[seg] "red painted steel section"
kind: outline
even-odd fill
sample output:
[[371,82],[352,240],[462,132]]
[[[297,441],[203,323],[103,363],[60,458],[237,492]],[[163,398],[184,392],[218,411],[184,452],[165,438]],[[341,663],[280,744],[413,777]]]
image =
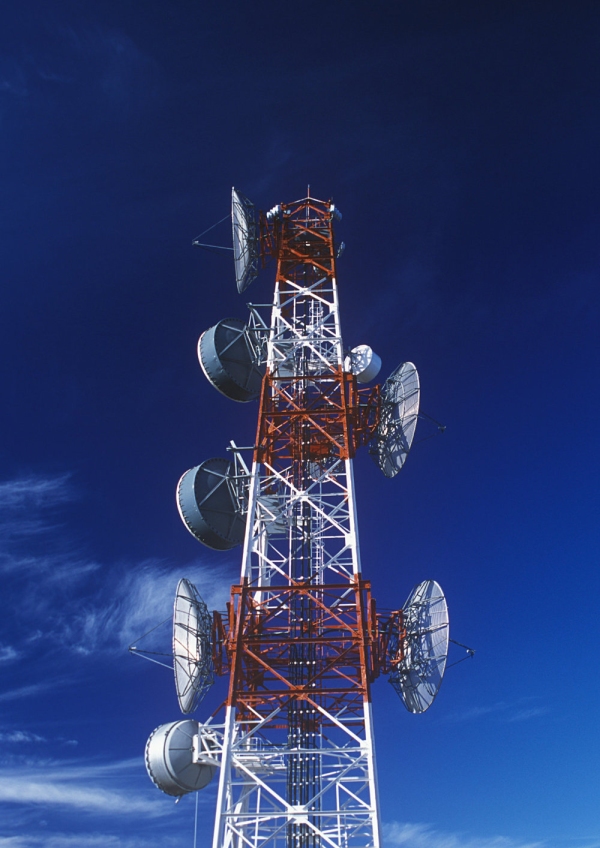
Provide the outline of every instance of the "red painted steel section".
[[[356,577],[348,594],[348,583],[317,585],[306,583],[280,588],[242,585],[233,586],[228,633],[220,647],[217,665],[222,673],[230,669],[229,703],[237,707],[237,721],[255,721],[257,716],[268,717],[276,707],[283,707],[292,699],[310,702],[315,708],[319,705],[334,713],[344,706],[348,710],[361,714],[364,700],[370,699],[370,684],[374,671],[372,634],[369,629],[368,613],[371,603],[370,583]],[[302,685],[294,685],[288,680],[291,644],[309,646],[314,649],[314,670]],[[290,622],[289,612],[297,598],[304,598],[307,614],[301,625],[301,635],[291,636],[294,622]],[[283,728],[282,717],[279,713],[270,726]]]
[[[256,460],[274,467],[277,461],[321,461],[332,458],[346,459],[353,458],[358,447],[368,443],[375,433],[379,417],[379,386],[358,390],[355,377],[341,369],[326,376],[311,377],[310,382],[303,378],[279,378],[266,374],[263,383],[257,440]],[[297,388],[299,383],[303,384],[303,403],[299,405]]]

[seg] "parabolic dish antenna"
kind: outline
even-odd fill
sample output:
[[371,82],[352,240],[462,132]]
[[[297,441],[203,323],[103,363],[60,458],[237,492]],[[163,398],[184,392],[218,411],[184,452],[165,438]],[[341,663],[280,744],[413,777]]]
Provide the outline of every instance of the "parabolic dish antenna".
[[402,613],[403,627],[389,643],[390,658],[392,662],[402,657],[390,673],[390,681],[400,696],[408,711],[415,714],[424,712],[430,707],[440,688],[447,661],[449,641],[449,620],[446,599],[439,584],[433,580],[427,580],[416,586],[408,597]]
[[182,713],[188,714],[194,711],[214,681],[212,657],[211,632],[211,617],[205,604],[194,585],[184,578],[179,581],[176,591],[173,613],[173,664],[177,697]]
[[234,263],[237,288],[240,295],[256,278],[258,273],[259,251],[259,238],[254,205],[236,189],[232,187],[232,220]]
[[203,372],[211,384],[225,396],[236,401],[245,402],[256,399],[259,395],[266,366],[260,362],[260,345],[253,330],[249,328],[240,319],[224,319],[203,333],[198,341],[198,356]]
[[151,734],[146,745],[145,758],[148,774],[157,787],[169,795],[178,797],[203,788],[210,782],[216,770],[216,765],[195,761],[194,750],[194,737],[197,737],[200,731],[198,721],[187,719],[162,725]]
[[392,373],[383,386],[381,396],[380,419],[375,438],[370,446],[370,452],[386,477],[393,478],[404,465],[413,441],[419,412],[420,387],[418,373],[413,363],[408,362],[402,364]]
[[211,458],[183,474],[177,486],[177,503],[180,516],[186,527],[193,536],[208,547],[217,550],[228,550],[243,542],[245,531],[246,519],[244,498],[247,491],[247,475],[236,475],[234,463],[222,458]]

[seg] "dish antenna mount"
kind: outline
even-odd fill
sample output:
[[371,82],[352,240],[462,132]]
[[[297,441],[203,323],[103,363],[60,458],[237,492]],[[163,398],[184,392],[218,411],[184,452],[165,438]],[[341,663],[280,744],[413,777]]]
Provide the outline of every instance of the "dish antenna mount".
[[196,588],[189,580],[182,578],[178,584],[175,597],[173,615],[173,662],[175,682],[178,701],[183,714],[193,713],[214,681],[211,632],[212,620],[206,605],[200,596]]
[[259,243],[259,228],[254,205],[240,192],[232,187],[232,209],[231,213],[233,242],[234,264],[237,289],[240,294],[257,278],[260,254]]
[[389,680],[401,698],[407,710],[415,714],[423,713],[432,705],[441,685],[447,661],[449,642],[449,618],[446,600],[442,589],[435,580],[426,580],[415,587],[410,594],[402,610],[391,622],[391,632],[388,644],[388,658],[391,668]]
[[370,447],[370,452],[384,475],[392,479],[404,465],[413,441],[419,413],[420,387],[417,369],[410,361],[399,366],[386,381],[381,391],[380,418],[375,438]]

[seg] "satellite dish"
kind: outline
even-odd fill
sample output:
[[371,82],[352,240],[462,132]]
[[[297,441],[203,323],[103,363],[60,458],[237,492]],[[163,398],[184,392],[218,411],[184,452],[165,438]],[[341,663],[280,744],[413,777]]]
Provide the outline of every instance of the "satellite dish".
[[407,362],[399,366],[386,381],[381,393],[380,420],[375,438],[371,445],[370,452],[386,477],[393,478],[404,465],[412,444],[417,423],[419,409],[420,387],[418,373],[413,363]]
[[260,345],[255,333],[239,319],[224,319],[203,333],[198,341],[198,357],[204,374],[214,387],[227,397],[239,402],[247,402],[259,397],[266,365],[260,362]]
[[446,600],[440,585],[435,580],[426,580],[415,587],[408,598],[402,612],[402,628],[389,643],[390,660],[396,663],[390,673],[390,681],[400,696],[407,710],[416,714],[424,712],[430,707],[440,688],[447,661],[449,638],[449,620]]
[[224,458],[211,458],[184,473],[178,482],[176,499],[180,516],[186,527],[193,536],[208,547],[217,550],[228,550],[243,542],[246,522],[245,505],[244,501],[248,483],[248,475],[236,475],[234,463]]
[[232,187],[232,229],[235,273],[237,288],[240,294],[255,280],[258,274],[259,246],[258,228],[256,218],[254,205],[236,189]]
[[215,765],[200,761],[198,738],[202,728],[197,721],[187,719],[162,725],[151,734],[146,745],[145,756],[146,767],[150,777],[157,787],[167,794],[178,797],[203,788],[210,782],[216,770]]
[[381,358],[367,345],[359,345],[351,350],[348,356],[345,357],[344,366],[345,370],[350,372],[356,376],[357,382],[362,383],[367,383],[374,379],[380,371],[381,365]]
[[176,591],[173,614],[173,656],[175,683],[178,701],[182,713],[188,714],[194,711],[214,681],[213,672],[211,634],[211,617],[205,604],[194,585],[184,578],[179,581]]

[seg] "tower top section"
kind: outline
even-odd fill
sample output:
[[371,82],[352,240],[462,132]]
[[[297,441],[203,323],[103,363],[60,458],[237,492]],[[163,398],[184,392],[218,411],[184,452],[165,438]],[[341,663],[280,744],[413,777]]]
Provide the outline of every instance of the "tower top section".
[[[290,278],[296,277],[299,272],[298,267],[307,264],[314,266],[314,272],[330,277],[335,276],[335,259],[340,250],[334,245],[333,232],[333,222],[341,220],[342,215],[331,201],[323,201],[309,196],[293,202],[274,206],[266,213],[257,210],[252,202],[233,187],[232,192],[232,221],[235,274],[238,291],[242,293],[256,278],[260,266],[272,257],[278,261],[281,273]],[[306,277],[306,267],[301,276]]]

